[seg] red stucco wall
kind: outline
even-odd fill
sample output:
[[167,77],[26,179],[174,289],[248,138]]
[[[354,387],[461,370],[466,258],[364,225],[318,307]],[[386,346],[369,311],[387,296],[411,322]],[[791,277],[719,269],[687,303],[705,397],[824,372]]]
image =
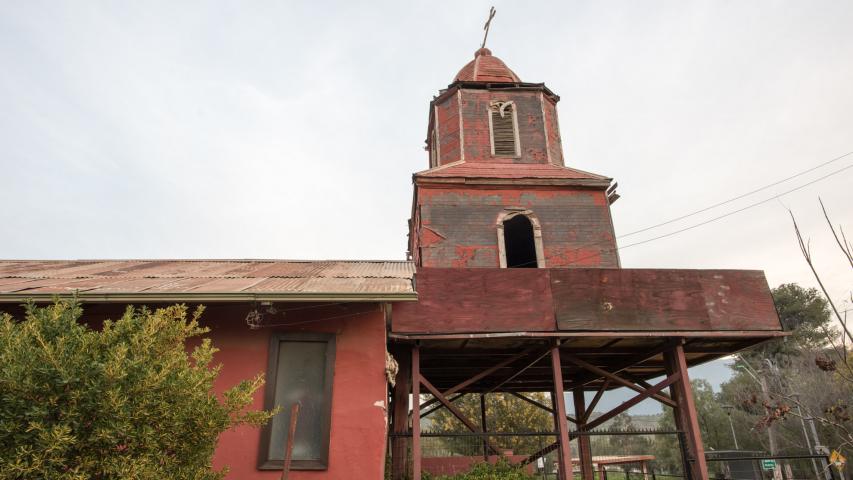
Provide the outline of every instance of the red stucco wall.
[[[220,349],[214,360],[223,364],[216,390],[220,392],[258,373],[266,371],[270,334],[278,331],[332,332],[337,334],[332,406],[332,420],[328,471],[293,471],[290,479],[381,479],[383,474],[386,439],[386,382],[384,373],[386,344],[384,317],[376,304],[373,312],[341,318],[321,321],[322,315],[299,315],[295,312],[287,315],[286,322],[313,321],[296,327],[250,330],[244,322],[246,307],[221,309],[209,308],[204,317],[204,323],[212,329],[211,335],[214,345]],[[281,471],[260,471],[256,469],[260,429],[242,427],[222,434],[214,459],[214,467],[230,466],[229,479],[278,479]],[[263,409],[263,390],[256,394],[254,406]],[[300,304],[283,304],[282,308],[290,308]]]

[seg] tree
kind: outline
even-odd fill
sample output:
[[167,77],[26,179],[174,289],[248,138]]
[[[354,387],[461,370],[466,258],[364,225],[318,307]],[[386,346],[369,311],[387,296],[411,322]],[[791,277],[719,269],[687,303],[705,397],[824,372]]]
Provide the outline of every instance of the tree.
[[219,434],[235,425],[262,425],[271,417],[271,412],[245,410],[257,389],[263,384],[262,375],[240,383],[219,397],[211,392],[220,367],[210,365],[216,349],[205,338],[189,353],[185,342],[209,331],[199,326],[201,307],[188,317],[185,305],[153,310],[128,308],[119,321],[106,321],[99,330],[81,323],[82,309],[76,301],[58,301],[44,308],[28,304],[22,322],[4,314],[0,319],[0,479],[51,479],[62,480],[124,478],[143,479],[218,479],[225,473],[211,469],[211,460]]
[[784,330],[791,332],[790,336],[768,342],[738,355],[749,363],[761,364],[767,358],[781,367],[791,357],[800,355],[804,350],[814,350],[828,347],[827,332],[835,333],[828,304],[815,287],[807,289],[793,283],[779,285],[771,291],[775,306]]
[[[635,455],[648,454],[652,448],[652,442],[648,436],[638,435],[612,435],[607,437],[609,448],[606,455]],[[608,430],[619,431],[632,431],[636,429],[631,416],[628,413],[624,412],[613,418],[612,422],[607,427]]]

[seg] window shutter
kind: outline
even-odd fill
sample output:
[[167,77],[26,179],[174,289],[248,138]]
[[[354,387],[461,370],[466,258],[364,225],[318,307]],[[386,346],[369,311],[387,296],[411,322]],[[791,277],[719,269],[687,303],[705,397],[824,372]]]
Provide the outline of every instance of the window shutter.
[[492,104],[491,111],[492,137],[494,154],[496,156],[517,156],[516,135],[514,117],[514,105],[510,103],[506,104]]

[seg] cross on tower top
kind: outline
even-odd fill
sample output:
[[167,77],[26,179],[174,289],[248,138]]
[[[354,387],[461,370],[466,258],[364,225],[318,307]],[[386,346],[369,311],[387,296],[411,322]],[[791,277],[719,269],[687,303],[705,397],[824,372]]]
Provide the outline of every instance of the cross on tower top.
[[482,43],[481,48],[485,48],[491,22],[494,17],[496,13],[496,9],[492,6],[490,9],[489,16],[484,26],[484,38]]

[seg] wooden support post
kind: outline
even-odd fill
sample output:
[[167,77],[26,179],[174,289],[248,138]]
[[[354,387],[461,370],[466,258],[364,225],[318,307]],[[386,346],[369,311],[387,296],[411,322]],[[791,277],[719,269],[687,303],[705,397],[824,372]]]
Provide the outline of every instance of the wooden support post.
[[280,480],[288,480],[292,461],[292,453],[295,440],[296,428],[298,419],[299,407],[299,403],[294,403],[292,406],[287,440],[285,448],[283,468]]
[[568,425],[564,394],[562,371],[560,357],[559,343],[556,343],[551,349],[551,357],[554,391],[552,395],[555,420],[557,428],[559,448],[559,457],[558,478],[561,480],[572,480],[572,461],[569,440]]
[[[481,423],[481,428],[484,433],[488,432],[487,427],[486,400],[485,394],[480,394]],[[489,446],[485,436],[483,439],[483,454],[484,460],[488,460],[488,456]]]
[[[392,395],[392,408],[391,413],[392,431],[397,434],[404,434],[409,432],[408,414],[409,410],[409,398],[411,390],[411,352],[401,350],[397,356],[398,366],[399,366]],[[395,437],[392,441],[391,452],[392,459],[391,464],[392,480],[402,480],[408,477],[407,461],[408,451],[408,438]]]
[[677,405],[673,408],[676,427],[685,433],[687,448],[694,461],[688,466],[692,471],[692,479],[697,480],[709,480],[703,444],[701,437],[697,414],[691,388],[683,346],[679,344],[663,355],[668,375],[677,375],[680,379],[671,386],[671,396]]
[[583,423],[578,423],[578,429],[580,433],[577,438],[578,442],[578,454],[582,480],[594,480],[594,474],[592,462],[592,457],[590,441],[590,437],[582,434],[586,429],[586,424],[585,420],[588,416],[586,409],[584,393],[583,388],[575,388],[573,391],[573,401],[576,418]]
[[420,443],[421,439],[420,434],[420,387],[421,383],[420,370],[420,357],[419,346],[415,345],[412,350],[411,362],[412,380],[412,480],[421,480],[421,447]]

